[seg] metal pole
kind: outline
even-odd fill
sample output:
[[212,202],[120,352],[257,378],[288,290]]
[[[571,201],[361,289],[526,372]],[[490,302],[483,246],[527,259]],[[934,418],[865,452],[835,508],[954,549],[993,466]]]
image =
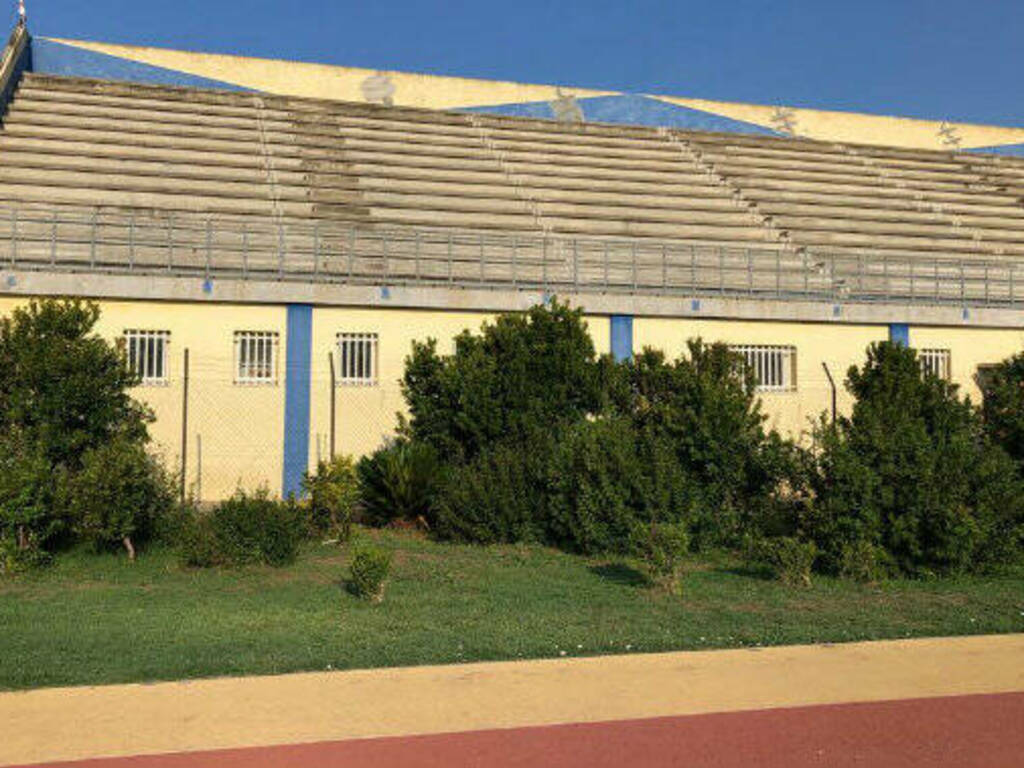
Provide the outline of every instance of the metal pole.
[[835,383],[828,366],[823,360],[822,365],[828,380],[831,390],[831,418],[833,426],[836,424],[837,405],[837,392]]
[[181,462],[182,472],[180,482],[180,501],[184,505],[186,496],[187,452],[188,414],[189,370],[189,349],[185,347],[184,354],[184,365],[182,407],[182,425]]
[[332,461],[335,455],[336,419],[336,377],[334,363],[333,352],[328,352],[330,376],[330,429],[329,456]]

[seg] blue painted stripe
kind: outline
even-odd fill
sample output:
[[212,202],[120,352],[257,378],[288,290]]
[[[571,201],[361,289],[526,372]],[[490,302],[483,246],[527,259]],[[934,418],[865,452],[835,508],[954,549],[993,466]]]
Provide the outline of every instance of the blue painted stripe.
[[617,361],[628,360],[632,359],[633,351],[633,317],[628,315],[612,315],[610,319],[610,340],[612,356]]
[[311,368],[312,324],[312,306],[304,304],[290,304],[287,308],[283,467],[282,496],[286,497],[291,494],[299,497],[303,475],[308,470],[309,454]]
[[85,77],[110,80],[178,86],[225,89],[247,91],[251,90],[228,82],[197,76],[175,70],[137,62],[121,57],[83,49],[53,41],[33,38],[32,43],[32,71],[47,74]]
[[910,347],[909,332],[909,326],[906,324],[890,324],[889,329],[889,338],[892,343],[905,347]]

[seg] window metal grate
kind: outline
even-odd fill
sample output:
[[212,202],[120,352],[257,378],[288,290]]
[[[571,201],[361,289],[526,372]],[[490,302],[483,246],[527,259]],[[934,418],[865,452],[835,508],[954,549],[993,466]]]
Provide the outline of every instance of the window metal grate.
[[245,385],[276,385],[277,375],[279,335],[277,332],[261,331],[236,331],[234,335],[235,375],[235,383]]
[[139,377],[142,385],[163,385],[168,383],[168,349],[170,341],[170,332],[163,330],[151,330],[125,329],[124,334],[128,365]]
[[951,355],[949,349],[922,349],[918,351],[918,358],[923,372],[937,377],[944,380],[950,380],[951,362]]
[[339,358],[339,370],[338,383],[348,385],[377,385],[378,351],[378,333],[337,333],[337,339]]
[[736,345],[729,348],[744,357],[745,364],[754,374],[757,391],[794,391],[796,387],[796,347],[787,345]]

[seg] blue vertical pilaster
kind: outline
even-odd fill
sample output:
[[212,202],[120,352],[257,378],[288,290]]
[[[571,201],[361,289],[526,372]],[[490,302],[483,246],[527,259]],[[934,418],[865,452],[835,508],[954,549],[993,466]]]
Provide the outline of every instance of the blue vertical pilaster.
[[905,347],[910,347],[909,332],[909,328],[908,324],[889,324],[889,340],[894,344]]
[[299,495],[301,491],[301,480],[308,467],[309,451],[312,326],[312,305],[292,304],[287,308],[283,465],[282,496],[286,497],[290,494]]
[[633,354],[633,317],[629,315],[612,315],[610,319],[610,345],[613,358],[617,361],[630,360]]

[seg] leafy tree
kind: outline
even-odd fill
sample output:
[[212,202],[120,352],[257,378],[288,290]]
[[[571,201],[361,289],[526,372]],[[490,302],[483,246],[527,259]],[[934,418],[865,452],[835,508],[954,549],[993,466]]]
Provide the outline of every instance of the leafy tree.
[[146,441],[146,423],[152,420],[151,413],[130,397],[127,390],[138,383],[119,350],[92,332],[99,316],[99,307],[91,301],[34,300],[0,320],[0,433],[16,429],[22,431],[26,440],[36,443],[51,465],[78,469],[85,453],[120,434],[133,441]]
[[456,337],[453,355],[439,356],[435,339],[415,343],[407,361],[402,386],[411,417],[406,431],[415,439],[433,446],[442,461],[460,463],[472,459],[484,448],[501,440],[524,437],[540,429],[557,429],[560,424],[571,423],[600,409],[603,388],[599,363],[581,311],[555,301],[548,305],[535,306],[525,313],[500,315],[494,323],[485,323],[478,335],[466,331]]
[[81,470],[69,477],[66,503],[71,517],[80,533],[98,549],[122,545],[131,559],[135,559],[137,545],[152,536],[160,520],[169,513],[175,502],[174,482],[157,459],[149,454],[139,442],[119,436],[107,443],[90,450],[84,456]]
[[1024,519],[1024,500],[1019,481],[1004,453],[986,438],[980,418],[968,400],[959,398],[957,387],[930,374],[923,374],[915,351],[887,342],[870,346],[864,366],[850,368],[845,386],[856,399],[850,418],[842,418],[835,427],[822,423],[816,431],[815,470],[812,474],[816,501],[801,522],[802,529],[818,545],[821,568],[839,572],[851,548],[881,547],[903,573],[918,574],[972,570],[1006,556],[1007,548],[1016,549]]
[[1024,351],[1003,361],[988,371],[987,380],[984,384],[982,411],[986,427],[993,441],[1000,446],[1017,462],[1018,466],[1024,468]]

